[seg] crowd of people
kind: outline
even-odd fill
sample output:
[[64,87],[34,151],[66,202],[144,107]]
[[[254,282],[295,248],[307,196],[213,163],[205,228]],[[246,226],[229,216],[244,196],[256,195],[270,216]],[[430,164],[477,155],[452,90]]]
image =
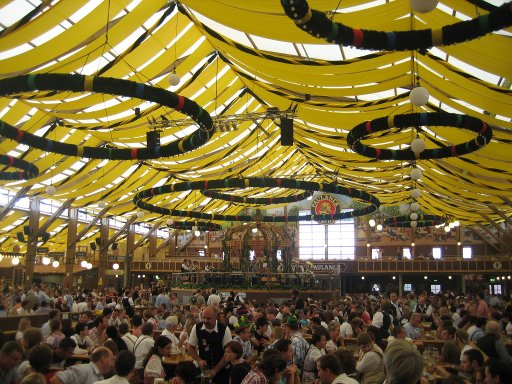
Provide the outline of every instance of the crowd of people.
[[[271,300],[259,303],[234,291],[224,297],[215,289],[198,289],[185,303],[162,282],[151,288],[137,287],[119,292],[108,290],[77,291],[36,285],[26,293],[22,288],[7,287],[0,298],[0,316],[19,316],[19,327],[11,342],[5,332],[0,335],[0,384],[27,384],[157,383],[161,379],[176,384],[199,382],[221,384],[408,384],[433,382],[448,383],[508,383],[512,374],[512,360],[507,347],[507,337],[512,336],[512,302],[506,298],[479,292],[474,295],[458,296],[449,291],[443,294],[412,293],[400,298],[394,291],[387,295],[347,295],[338,300],[313,300],[294,291],[291,298],[278,305]],[[48,321],[41,327],[31,327],[31,314],[48,314]],[[182,356],[178,364],[168,364],[169,356]]]

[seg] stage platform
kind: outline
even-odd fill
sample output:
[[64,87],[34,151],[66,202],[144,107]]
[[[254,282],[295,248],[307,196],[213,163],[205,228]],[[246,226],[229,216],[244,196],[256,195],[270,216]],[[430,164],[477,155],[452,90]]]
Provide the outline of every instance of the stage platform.
[[[280,304],[291,299],[292,295],[292,290],[288,289],[270,289],[236,289],[236,292],[246,294],[244,300],[257,303],[264,303],[271,298],[275,303]],[[324,290],[305,290],[303,291],[299,291],[299,296],[305,300],[307,297],[311,297],[316,301],[320,302],[324,300],[329,301],[339,299],[340,291]],[[176,292],[180,304],[189,304],[189,299],[196,291],[196,289],[176,288],[172,288],[172,292]],[[229,287],[220,287],[219,290],[225,297],[233,289]]]

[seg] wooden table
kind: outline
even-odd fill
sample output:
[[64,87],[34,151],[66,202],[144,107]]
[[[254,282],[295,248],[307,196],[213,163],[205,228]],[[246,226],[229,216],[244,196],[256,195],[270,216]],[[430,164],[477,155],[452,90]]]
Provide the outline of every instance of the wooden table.
[[194,361],[192,357],[187,354],[181,354],[179,355],[172,355],[163,359],[162,363],[165,365],[177,365],[181,362],[192,362]]

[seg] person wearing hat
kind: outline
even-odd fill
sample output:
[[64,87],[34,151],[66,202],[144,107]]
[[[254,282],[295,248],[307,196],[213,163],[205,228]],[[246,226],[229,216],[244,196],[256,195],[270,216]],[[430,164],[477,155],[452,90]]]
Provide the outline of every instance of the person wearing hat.
[[299,325],[297,317],[294,315],[290,315],[285,323],[286,327],[286,337],[291,340],[294,359],[293,360],[294,362],[301,371],[303,370],[304,362],[309,348],[309,344],[304,338],[301,333],[299,329]]
[[270,339],[267,334],[268,326],[269,328],[269,323],[265,317],[258,317],[255,322],[255,328],[253,334],[255,348],[259,354],[263,352],[270,344]]
[[235,325],[235,330],[236,336],[232,339],[238,342],[242,345],[243,349],[242,358],[250,363],[253,358],[253,347],[251,341],[252,336],[252,332],[250,324],[245,322],[245,320],[242,316],[237,325]]

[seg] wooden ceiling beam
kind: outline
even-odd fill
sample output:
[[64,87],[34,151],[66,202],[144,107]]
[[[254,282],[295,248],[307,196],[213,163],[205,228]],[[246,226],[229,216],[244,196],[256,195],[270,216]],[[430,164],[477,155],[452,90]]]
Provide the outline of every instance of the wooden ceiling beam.
[[71,198],[71,199],[66,200],[46,221],[39,229],[37,233],[32,235],[31,238],[35,239],[37,242],[37,240],[41,235],[47,231],[50,226],[64,211],[64,210],[68,209],[75,200],[75,198]]
[[108,205],[100,211],[87,226],[83,229],[78,234],[76,238],[71,245],[71,246],[77,243],[81,238],[87,234],[87,233],[96,223],[99,220],[107,213],[110,208]]
[[152,228],[137,241],[134,246],[133,249],[129,250],[127,250],[127,254],[132,254],[136,248],[137,249],[146,239],[148,239],[150,235],[162,225],[162,221],[158,221],[158,222],[154,224]]
[[26,195],[31,188],[31,186],[27,186],[19,190],[17,194],[4,206],[0,212],[0,221],[4,219],[14,206],[18,200]]
[[502,232],[503,230],[504,229],[491,218],[485,214],[484,213],[480,213],[481,216],[487,221],[496,229],[497,229],[498,233],[498,234]]
[[110,237],[105,245],[106,249],[107,248],[115,242],[129,227],[129,226],[135,222],[137,218],[137,214],[133,214],[130,218],[119,230]]
[[503,219],[504,219],[507,224],[512,226],[512,218],[510,217],[508,217],[501,211],[496,207],[493,205],[488,205],[488,207],[501,217]]

